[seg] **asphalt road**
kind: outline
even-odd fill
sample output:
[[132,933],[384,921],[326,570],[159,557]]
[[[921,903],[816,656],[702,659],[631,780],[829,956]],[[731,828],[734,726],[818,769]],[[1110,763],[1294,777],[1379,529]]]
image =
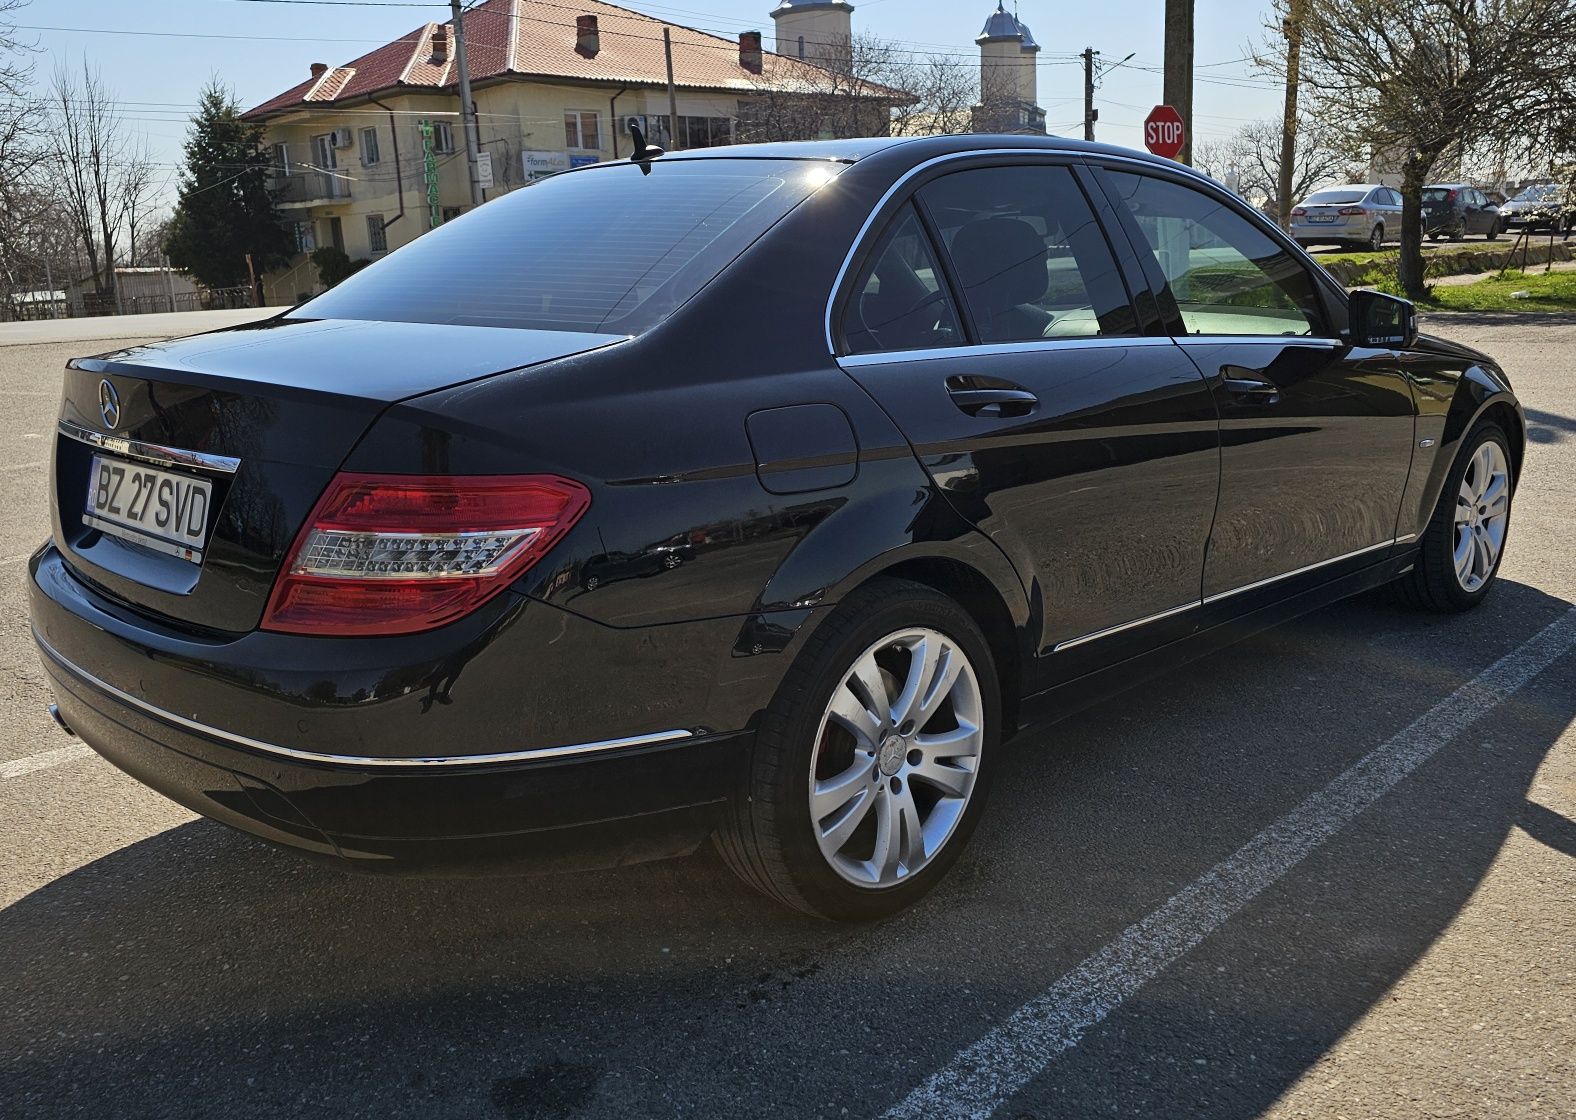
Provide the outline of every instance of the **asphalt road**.
[[63,359],[98,342],[0,348],[7,421],[0,435],[0,492],[9,543],[0,552],[0,1005],[0,1116],[450,1118],[934,1116],[967,1108],[1002,1117],[1576,1117],[1576,367],[1576,321],[1449,317],[1432,328],[1495,352],[1507,365],[1535,425],[1501,584],[1482,611],[1452,619],[1405,613],[1374,597],[1337,606],[1246,642],[1020,742],[1002,764],[989,813],[952,878],[915,910],[876,927],[819,925],[743,891],[711,854],[628,870],[533,880],[411,881],[354,876],[305,862],[185,813],[56,732],[25,625],[23,556],[46,532],[44,468]]

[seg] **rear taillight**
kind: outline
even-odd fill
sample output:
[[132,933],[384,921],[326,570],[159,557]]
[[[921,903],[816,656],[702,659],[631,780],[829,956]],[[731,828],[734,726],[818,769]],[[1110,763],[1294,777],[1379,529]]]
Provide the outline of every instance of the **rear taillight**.
[[1453,201],[1457,198],[1458,194],[1457,190],[1452,189],[1447,191],[1445,198],[1445,201]]
[[459,619],[501,591],[550,549],[588,508],[590,494],[581,484],[556,476],[421,476],[341,473],[333,479],[300,532],[273,589],[260,627],[267,630],[320,635],[404,634],[431,629]]
[[1307,212],[1305,208],[1301,206],[1296,206],[1291,211],[1291,216],[1304,216]]
[[1344,207],[1337,212],[1341,215],[1349,216],[1356,215],[1362,215],[1367,212],[1361,207]]

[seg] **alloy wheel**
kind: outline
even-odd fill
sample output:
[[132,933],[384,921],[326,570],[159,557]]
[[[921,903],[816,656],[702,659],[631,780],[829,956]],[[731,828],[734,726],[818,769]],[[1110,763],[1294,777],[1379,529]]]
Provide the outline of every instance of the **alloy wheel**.
[[864,650],[833,692],[820,723],[809,778],[809,804],[813,830],[822,855],[837,874],[857,887],[885,888],[906,880],[930,863],[954,833],[974,790],[984,736],[982,695],[975,671],[958,642],[931,628],[911,628],[892,633]]
[[1508,524],[1510,489],[1508,465],[1504,451],[1496,441],[1487,440],[1477,448],[1462,479],[1455,510],[1455,543],[1453,554],[1455,574],[1462,589],[1470,593],[1479,590],[1493,574],[1502,549]]

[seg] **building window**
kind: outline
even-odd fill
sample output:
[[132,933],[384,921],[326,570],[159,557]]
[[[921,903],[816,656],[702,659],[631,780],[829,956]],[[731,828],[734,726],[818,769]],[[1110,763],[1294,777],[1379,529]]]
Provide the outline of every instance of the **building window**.
[[453,130],[450,122],[444,121],[433,121],[433,149],[435,153],[446,154],[453,153],[455,149]]
[[310,253],[317,247],[314,227],[312,222],[297,222],[292,224],[292,229],[296,251],[302,253]]
[[369,245],[369,249],[372,254],[382,254],[388,251],[385,225],[383,216],[379,214],[367,214],[366,219]]
[[374,127],[360,129],[360,141],[361,161],[362,165],[373,165],[379,162],[379,151],[377,131]]
[[441,214],[443,223],[447,223],[456,219],[461,215],[463,211],[461,207],[443,207]]
[[564,116],[566,148],[599,150],[601,146],[600,139],[599,116],[596,112],[566,112]]
[[681,147],[687,149],[726,146],[733,143],[733,123],[731,118],[717,117],[682,116],[678,119]]

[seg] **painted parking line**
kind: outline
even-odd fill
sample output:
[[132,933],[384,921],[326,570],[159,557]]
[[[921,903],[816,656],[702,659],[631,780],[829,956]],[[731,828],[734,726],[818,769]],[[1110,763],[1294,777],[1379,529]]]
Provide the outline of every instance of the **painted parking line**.
[[948,1117],[986,1118],[1142,987],[1155,978],[1445,746],[1576,645],[1576,609],[1571,609],[1392,737],[1083,962],[966,1049],[884,1114],[888,1120]]
[[16,778],[42,770],[92,757],[94,753],[88,746],[79,744],[45,751],[8,762],[0,764],[0,781]]

